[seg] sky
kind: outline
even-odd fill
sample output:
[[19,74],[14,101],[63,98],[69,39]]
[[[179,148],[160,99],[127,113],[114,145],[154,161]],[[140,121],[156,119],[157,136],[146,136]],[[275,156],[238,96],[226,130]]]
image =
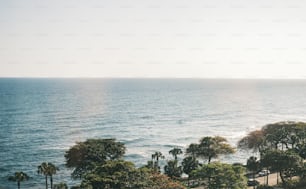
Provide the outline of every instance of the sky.
[[188,78],[306,78],[306,1],[300,0],[134,0],[43,0],[0,0],[0,77],[153,77]]

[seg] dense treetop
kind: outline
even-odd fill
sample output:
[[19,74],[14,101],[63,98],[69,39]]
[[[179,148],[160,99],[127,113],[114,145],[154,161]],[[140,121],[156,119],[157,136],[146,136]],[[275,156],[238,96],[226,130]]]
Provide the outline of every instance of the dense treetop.
[[125,153],[126,148],[122,142],[118,142],[114,139],[89,139],[84,142],[79,142],[68,150],[65,155],[66,161],[66,166],[70,168],[75,168],[72,175],[75,178],[82,177],[86,173],[91,170],[97,165],[104,164],[108,160],[113,160],[122,158]]
[[302,156],[306,157],[306,123],[302,122],[296,122],[288,121],[286,122],[279,122],[271,124],[268,124],[264,126],[259,130],[254,131],[250,132],[247,136],[241,139],[238,143],[238,148],[243,149],[252,149],[261,153],[268,149],[275,149],[286,150],[290,149],[294,150]]

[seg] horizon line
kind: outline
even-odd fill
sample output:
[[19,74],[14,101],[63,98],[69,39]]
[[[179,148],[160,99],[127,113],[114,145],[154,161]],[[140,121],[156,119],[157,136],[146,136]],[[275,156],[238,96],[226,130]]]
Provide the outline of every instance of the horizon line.
[[302,77],[296,78],[291,77],[285,78],[277,77],[273,78],[263,77],[218,77],[86,77],[66,76],[62,77],[64,76],[59,77],[49,76],[40,77],[34,76],[33,77],[25,76],[26,77],[20,76],[4,77],[0,76],[0,79],[198,79],[225,80],[306,80],[306,78],[300,78]]

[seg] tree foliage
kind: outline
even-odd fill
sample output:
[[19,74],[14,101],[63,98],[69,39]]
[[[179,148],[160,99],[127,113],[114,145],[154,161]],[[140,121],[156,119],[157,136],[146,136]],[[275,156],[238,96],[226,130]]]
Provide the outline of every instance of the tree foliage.
[[187,187],[185,187],[180,183],[172,180],[168,177],[166,175],[154,173],[151,173],[148,179],[149,185],[144,188],[145,189],[184,189]]
[[199,147],[199,145],[195,143],[193,143],[189,145],[186,150],[186,155],[187,155],[193,158],[194,159],[196,159]]
[[151,166],[152,164],[152,169],[156,172],[160,173],[160,168],[159,161],[160,159],[164,159],[165,158],[163,154],[160,152],[159,151],[155,152],[155,153],[151,155],[152,159],[152,161],[147,163],[149,164],[148,165],[150,164],[148,163],[152,163]]
[[199,166],[199,162],[195,159],[190,156],[186,157],[185,157],[182,162],[183,172],[189,176],[190,176],[190,173],[194,170],[196,170]]
[[299,170],[303,168],[303,162],[302,158],[295,153],[288,151],[274,150],[270,150],[265,152],[261,160],[262,165],[271,169],[279,172],[283,184],[285,185],[287,184],[287,180],[285,176],[291,177],[298,173],[298,169]]
[[259,170],[260,166],[259,162],[256,157],[252,156],[247,160],[246,168],[250,171],[252,172],[253,178],[254,179],[255,179],[255,175],[258,170]]
[[177,156],[183,153],[183,151],[179,148],[174,148],[170,150],[169,153],[170,154],[174,157],[174,160],[171,160],[167,161],[167,165],[165,165],[164,170],[166,175],[173,179],[179,178],[182,174],[182,166],[178,166],[178,160]]
[[185,188],[178,183],[173,181],[164,175],[156,173],[150,169],[142,168],[137,169],[133,163],[127,161],[119,160],[109,160],[105,164],[97,166],[93,171],[85,176],[82,182],[81,188],[104,189],[104,188],[119,189],[176,189]]
[[125,149],[124,143],[118,142],[114,139],[89,139],[84,142],[79,142],[68,150],[65,155],[66,161],[66,166],[70,168],[74,168],[72,175],[73,178],[80,178],[92,170],[98,165],[104,164],[108,160],[114,160],[122,158],[125,153]]
[[242,166],[238,166],[227,164],[217,162],[213,162],[213,163],[203,165],[202,167],[192,172],[192,177],[195,178],[199,178],[205,181],[206,185],[208,189],[217,189],[215,188],[222,189],[246,189],[246,179],[244,175],[245,171],[245,170]]
[[204,137],[200,140],[200,144],[198,146],[198,150],[196,154],[197,157],[203,158],[208,160],[208,163],[210,163],[212,158],[218,158],[220,154],[221,155],[230,154],[235,152],[234,148],[230,146],[225,138],[218,136],[214,136],[216,137]]
[[288,121],[286,122],[279,122],[271,124],[268,124],[262,127],[261,130],[252,131],[245,137],[241,139],[238,143],[238,148],[243,149],[251,149],[254,151],[259,151],[260,153],[264,153],[264,151],[272,149],[287,150],[293,150],[297,153],[302,157],[306,157],[306,123],[300,122],[296,122]]
[[261,151],[264,141],[264,134],[262,130],[257,130],[250,132],[247,136],[241,139],[238,143],[238,148],[246,150],[251,149],[255,152],[257,151]]
[[60,169],[53,164],[48,162],[43,162],[42,164],[38,166],[37,174],[41,174],[45,176],[45,181],[46,189],[48,188],[48,186],[47,179],[49,175],[50,179],[51,188],[53,188],[53,175],[57,173],[56,172]]
[[174,148],[170,150],[169,153],[170,154],[174,157],[175,160],[177,160],[177,156],[183,153],[183,151],[179,148]]
[[82,182],[82,187],[90,185],[93,189],[116,188],[120,189],[121,188],[138,188],[142,186],[143,186],[141,179],[141,173],[137,171],[137,170],[133,164],[133,163],[121,160],[113,160],[111,161],[107,161],[103,164],[99,165],[90,173],[86,174]]
[[182,175],[182,167],[180,166],[178,166],[178,161],[176,160],[169,160],[168,162],[167,160],[167,165],[165,165],[164,170],[166,175],[173,179],[178,178]]
[[279,172],[283,183],[285,184],[289,183],[286,177],[291,177],[294,175],[300,175],[301,179],[305,175],[305,171],[301,165],[301,161],[306,158],[306,123],[302,122],[284,121],[286,122],[279,122],[265,125],[259,130],[250,132],[247,136],[241,139],[238,143],[238,148],[243,149],[252,149],[259,152],[261,157],[260,161],[262,166],[275,171]]

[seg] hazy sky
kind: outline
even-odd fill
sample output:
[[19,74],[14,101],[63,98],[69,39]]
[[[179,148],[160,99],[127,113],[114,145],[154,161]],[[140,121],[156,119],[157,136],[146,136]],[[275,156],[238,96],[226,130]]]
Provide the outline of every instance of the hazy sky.
[[0,0],[0,77],[176,77],[243,78],[306,78],[306,1],[302,0],[162,0],[124,0],[120,1],[114,0],[107,1],[101,0]]

